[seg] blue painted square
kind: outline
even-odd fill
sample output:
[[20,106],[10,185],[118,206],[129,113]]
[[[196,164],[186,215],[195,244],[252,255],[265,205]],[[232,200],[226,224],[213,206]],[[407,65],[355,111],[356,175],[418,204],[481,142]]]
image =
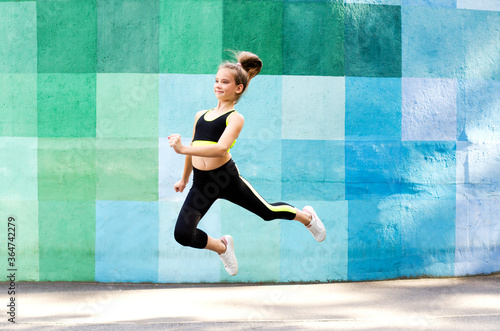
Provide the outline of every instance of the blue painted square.
[[433,7],[452,8],[456,8],[457,6],[457,0],[400,0],[402,6],[418,6]]
[[[221,261],[217,254],[211,251],[196,249],[189,247],[185,247],[176,242],[174,238],[174,230],[178,215],[184,201],[169,201],[160,203],[159,248],[159,259],[158,282],[172,282],[176,283],[191,282],[195,283],[202,282],[218,282],[220,279],[220,267]],[[221,237],[221,218],[220,205],[217,201],[200,222],[198,227],[209,235],[215,238]]]
[[404,189],[402,193],[406,194],[411,199],[418,198],[422,199],[455,200],[456,190],[456,142],[402,142],[401,157],[402,162],[401,171],[402,181]]
[[401,234],[401,243],[402,255],[401,266],[399,277],[438,276],[453,276],[455,267],[455,225],[456,203],[455,199],[451,199],[445,200],[436,198],[431,200],[426,200],[406,199],[402,201]]
[[347,201],[316,201],[312,203],[307,201],[291,201],[299,209],[310,203],[326,227],[326,239],[319,244],[310,233],[300,222],[281,221],[280,267],[280,282],[287,282],[296,281],[300,282],[321,281],[338,281],[347,280],[348,254],[348,220]]
[[385,279],[398,277],[402,262],[401,225],[401,206],[400,199],[373,199],[371,200],[361,200],[349,201],[348,210],[348,255],[348,279],[353,281]]
[[396,5],[401,5],[401,1],[406,1],[404,0],[344,0],[344,3],[351,3],[364,4],[383,5],[393,5],[398,6]]
[[464,80],[459,82],[458,89],[457,124],[457,139],[460,141],[471,141],[475,142],[488,141],[500,141],[500,81],[488,80]]
[[346,96],[345,93],[345,77],[332,77],[292,76],[283,76],[283,92],[282,139],[289,139],[334,140],[344,140],[344,127],[345,105]]
[[[174,184],[181,179],[183,174],[186,156],[177,154],[169,144],[168,138],[163,138],[163,137],[159,139],[159,163],[158,165],[159,169],[158,176],[159,174],[158,191],[160,201],[184,201],[192,184],[192,174],[190,177],[190,181],[183,193],[174,191]],[[191,142],[191,137],[187,138],[182,138],[182,143],[188,146]]]
[[281,168],[283,181],[282,192],[282,199],[287,200],[324,200],[328,201],[345,199],[345,150],[343,141],[305,140],[283,140],[282,149],[282,163]]
[[99,282],[158,282],[158,252],[159,214],[157,202],[140,202],[96,201],[96,248],[95,256],[96,262],[95,279]]
[[437,141],[441,140],[456,141],[457,114],[457,93],[458,85],[456,80],[449,79],[413,78],[403,78],[402,83],[402,140],[432,140]]
[[372,199],[373,198],[393,195],[402,193],[401,176],[402,169],[401,158],[401,142],[346,142],[345,153],[345,173],[346,195],[346,200]]
[[478,10],[493,11],[500,11],[500,2],[497,0],[479,0],[481,1],[475,0],[457,0],[457,8],[464,9]]
[[217,106],[217,100],[214,94],[213,86],[216,75],[193,75],[171,74],[160,74],[160,79],[159,84],[160,88],[159,117],[159,137],[167,137],[171,134],[175,133],[179,134],[183,137],[192,138],[194,122],[196,113],[201,110],[207,110]]
[[496,196],[492,197],[486,197],[466,199],[457,196],[456,230],[455,275],[460,276],[491,273],[500,270],[500,250],[498,249],[500,240],[500,224],[497,220],[500,212],[500,197]]
[[462,11],[456,9],[403,6],[402,11],[402,69],[403,77],[428,78],[459,78],[463,76],[464,68],[465,50],[463,40],[463,18]]
[[345,100],[345,140],[401,140],[401,79],[397,78],[366,78],[346,77]]
[[[240,134],[240,138],[257,139],[280,139],[282,132],[282,124],[281,120],[282,112],[282,76],[259,75],[250,81],[251,83],[239,101],[234,108],[245,117],[245,122],[244,127]],[[212,104],[214,108],[218,103],[214,96]]]

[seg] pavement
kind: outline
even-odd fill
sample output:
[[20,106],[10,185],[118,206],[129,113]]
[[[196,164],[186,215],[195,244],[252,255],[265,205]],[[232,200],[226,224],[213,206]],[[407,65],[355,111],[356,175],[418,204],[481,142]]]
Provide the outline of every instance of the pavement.
[[1,309],[0,330],[336,330],[500,330],[500,273],[487,276],[456,278],[434,278],[381,281],[301,284],[127,284],[47,282],[23,282],[15,284],[15,324],[8,322],[10,298],[8,294],[9,283],[0,283],[0,305]]

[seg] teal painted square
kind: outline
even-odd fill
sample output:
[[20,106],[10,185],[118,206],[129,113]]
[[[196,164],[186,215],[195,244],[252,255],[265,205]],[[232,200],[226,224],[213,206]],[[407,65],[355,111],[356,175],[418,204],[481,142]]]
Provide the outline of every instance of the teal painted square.
[[289,76],[283,76],[282,80],[283,87],[282,100],[282,139],[305,140],[344,140],[345,136],[345,128],[346,82],[344,77]]
[[37,15],[36,2],[33,1],[25,3],[0,3],[0,46],[0,73],[37,73],[37,32],[36,19]]
[[[500,12],[465,10],[462,11],[463,19],[463,46],[465,49],[465,77],[468,79],[475,79],[500,80],[500,63],[499,59],[500,49],[500,28]],[[500,1],[497,6],[500,11]]]
[[222,24],[223,0],[160,0],[159,45],[159,60],[160,72],[165,73],[208,74],[215,73],[222,59]]
[[402,22],[404,27],[402,37],[403,77],[428,78],[460,78],[464,76],[465,52],[463,34],[463,11],[455,9],[447,8],[412,7],[406,6],[402,8]]
[[131,0],[101,0],[97,10],[97,22],[98,26],[97,35],[97,72],[102,73],[159,73],[159,0],[145,0],[141,1]]
[[98,138],[97,143],[96,163],[97,183],[96,191],[98,200],[154,201],[158,201],[158,139],[137,138],[133,139],[103,138]]
[[259,75],[251,80],[251,83],[235,107],[238,112],[244,116],[245,120],[244,127],[240,134],[240,138],[265,140],[266,139],[280,139],[282,130],[282,76],[272,75]]
[[402,102],[401,79],[397,78],[366,78],[346,77],[345,98],[345,140],[371,141],[376,140],[397,141],[401,141],[401,125],[402,113],[401,106]]
[[[281,221],[280,268],[280,282],[343,281],[347,280],[348,256],[348,218],[347,201],[337,201],[333,202],[323,201],[315,201],[312,206],[326,227],[326,239],[319,244],[310,233],[301,223],[292,221]],[[299,209],[310,203],[306,201],[292,201]]]
[[[39,241],[38,202],[35,198],[30,201],[6,201],[0,197],[0,219],[5,220],[5,226],[0,226],[0,236],[7,239],[9,238],[8,231],[9,233],[8,224],[9,217],[13,217],[16,228],[15,249],[15,255],[16,281],[39,281]],[[0,267],[4,270],[11,269],[9,258],[8,242],[7,240],[2,243],[7,246],[5,249],[0,250]],[[11,281],[8,279],[9,273],[3,273],[0,277],[1,282]]]
[[402,5],[405,6],[417,6],[434,7],[453,8],[457,8],[457,0],[400,0]]
[[[176,242],[174,238],[174,230],[178,215],[182,207],[183,201],[170,201],[166,202],[160,202],[159,257],[158,282],[177,283],[183,283],[190,282],[194,283],[219,282],[221,273],[220,267],[221,261],[218,255],[214,252],[207,250],[195,249],[191,247],[185,247]],[[210,236],[217,238],[221,238],[221,224],[220,203],[216,202],[210,209],[200,222],[198,228],[204,231]]]
[[158,75],[146,74],[97,74],[96,110],[97,124],[96,129],[97,133],[97,137],[133,138],[152,137],[158,137],[159,82]]
[[445,200],[455,200],[456,192],[456,142],[402,142],[401,149],[401,180],[405,188],[404,192],[410,198]]
[[38,74],[38,80],[37,84],[38,90],[37,98],[38,106],[38,137],[95,137],[96,133],[96,74]]
[[38,196],[37,189],[37,138],[22,138],[0,137],[0,200],[7,201],[37,200]]
[[394,278],[399,277],[402,263],[402,249],[401,236],[402,228],[401,217],[402,207],[399,199],[374,199],[370,200],[357,200],[349,201],[348,208],[348,281],[376,280]]
[[455,268],[455,235],[456,203],[455,199],[444,200],[437,198],[430,200],[413,200],[409,199],[402,202],[402,213],[401,236],[402,256],[401,267],[399,277],[433,276],[437,277],[442,276],[453,276]]
[[323,141],[301,140],[284,140],[282,144],[282,159],[281,168],[283,181],[282,190],[282,199],[287,200],[301,200],[328,201],[341,200],[345,199],[345,150],[343,141]]
[[235,252],[238,262],[238,266],[239,270],[237,276],[229,276],[222,265],[220,263],[221,281],[228,282],[274,282],[279,281],[280,269],[280,220],[265,222],[261,218],[238,206],[226,201],[222,201],[221,206],[221,235],[229,234],[234,238]]
[[462,141],[480,142],[489,141],[500,142],[500,81],[490,80],[460,80],[458,84],[457,109],[457,140]]
[[36,4],[37,14],[38,73],[92,73],[96,71],[97,49],[97,0],[89,1],[38,1]]
[[290,75],[335,76],[344,76],[344,6],[340,4],[333,4],[329,2],[285,2],[283,10],[283,74]]
[[347,141],[345,147],[345,174],[346,196],[347,200],[367,200],[402,194],[403,189],[401,181],[402,165],[402,148],[400,142],[353,142]]
[[[396,6],[401,5],[401,2],[406,0],[344,0],[344,3],[348,4],[349,3],[365,4],[380,5],[392,5]],[[413,1],[415,0],[411,0],[409,1]]]
[[401,77],[401,68],[402,64],[401,53],[401,6],[396,6],[353,4],[347,4],[345,8],[345,76],[375,77]]
[[74,200],[85,201],[95,201],[96,197],[96,153],[95,138],[38,138],[38,200],[74,201]]
[[283,2],[265,1],[224,0],[223,9],[223,59],[231,59],[232,53],[225,50],[242,51],[249,51],[258,55],[263,62],[262,74],[271,75],[278,75],[282,74],[282,48],[283,40],[282,36],[283,6]]
[[117,201],[97,201],[95,211],[96,215],[95,236],[95,280],[99,282],[158,282],[159,240],[158,236],[159,230],[159,208],[157,202]]
[[96,206],[95,201],[39,201],[39,208],[38,212],[39,218],[39,281],[72,281],[95,282],[96,220]]
[[196,113],[202,110],[207,110],[217,106],[217,100],[214,94],[213,88],[215,80],[215,73],[212,75],[195,75],[173,74],[160,74],[159,81],[160,88],[159,101],[159,137],[166,137],[174,133],[180,134],[184,138],[192,139],[193,135],[193,129]]
[[0,136],[33,137],[37,136],[37,74],[0,74],[0,84],[2,87],[0,90]]

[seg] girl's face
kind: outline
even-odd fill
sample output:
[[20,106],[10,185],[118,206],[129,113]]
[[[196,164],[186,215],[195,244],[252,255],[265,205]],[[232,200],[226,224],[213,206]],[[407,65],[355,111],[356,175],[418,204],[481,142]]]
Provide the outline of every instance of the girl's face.
[[225,69],[223,68],[218,71],[215,79],[214,90],[216,97],[221,101],[236,101],[236,95],[243,91],[243,84],[236,85],[233,70],[229,69]]

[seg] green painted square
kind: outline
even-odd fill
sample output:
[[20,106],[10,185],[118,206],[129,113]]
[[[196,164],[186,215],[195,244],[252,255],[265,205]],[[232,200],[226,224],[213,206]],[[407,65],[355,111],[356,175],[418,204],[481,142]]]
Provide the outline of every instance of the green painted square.
[[39,221],[39,265],[40,269],[39,276],[39,281],[95,281],[95,201],[40,201],[38,213]]
[[158,201],[158,139],[124,139],[102,138],[97,140],[97,200],[153,201]]
[[346,76],[369,77],[401,77],[402,66],[401,53],[401,6],[348,4],[345,7],[345,68]]
[[96,155],[95,142],[95,138],[38,138],[38,200],[49,200],[70,201],[74,200],[89,201],[94,201],[96,198],[96,172],[95,161]]
[[101,73],[114,73],[118,72],[139,73],[158,73],[159,61],[159,0],[100,0],[97,12],[98,35],[97,42],[98,47],[97,62],[97,71]]
[[290,75],[333,76],[344,76],[344,5],[324,2],[285,2],[283,14],[283,74]]
[[215,73],[222,59],[222,0],[160,0],[160,38],[159,42],[160,56],[160,72],[165,73],[208,74]]
[[239,270],[236,276],[228,275],[221,263],[221,281],[230,282],[275,282],[279,281],[280,251],[280,221],[274,221],[266,222],[258,216],[236,205],[226,201],[222,201],[221,206],[221,234],[231,234],[235,242],[235,250],[238,260]]
[[97,101],[96,110],[97,118],[96,131],[97,137],[117,137],[121,138],[130,137],[158,137],[159,97],[159,76],[156,74],[97,74]]
[[[15,218],[11,223],[15,224],[16,236],[13,243],[15,246],[15,261],[9,261],[10,256],[8,256],[7,244],[0,251],[0,267],[3,271],[12,268],[17,269],[16,276],[17,281],[39,281],[39,252],[38,205],[37,201],[0,201],[0,219],[4,222],[5,226],[0,226],[0,234],[1,238],[8,239],[8,231],[7,222],[9,217]],[[0,275],[0,281],[7,281],[7,275],[5,272]],[[8,265],[14,262],[14,266]],[[6,243],[2,240],[2,244]]]
[[38,106],[38,137],[95,137],[96,123],[96,74],[38,74],[38,94],[37,98]]
[[0,100],[0,136],[29,137],[37,137],[37,74],[0,74]]
[[36,2],[28,2],[26,3],[0,3],[0,72],[5,73],[37,73],[37,38],[36,15]]
[[0,200],[14,201],[29,200],[37,200],[37,138],[26,138],[0,137]]
[[[282,30],[283,2],[264,1],[224,0],[223,27],[223,51],[249,51],[258,55],[263,62],[263,68],[261,74],[267,74],[282,75]],[[232,52],[226,52],[222,55],[224,59],[232,59]]]
[[90,73],[96,71],[97,59],[97,0],[90,0],[86,1],[37,1],[38,69],[38,73]]

